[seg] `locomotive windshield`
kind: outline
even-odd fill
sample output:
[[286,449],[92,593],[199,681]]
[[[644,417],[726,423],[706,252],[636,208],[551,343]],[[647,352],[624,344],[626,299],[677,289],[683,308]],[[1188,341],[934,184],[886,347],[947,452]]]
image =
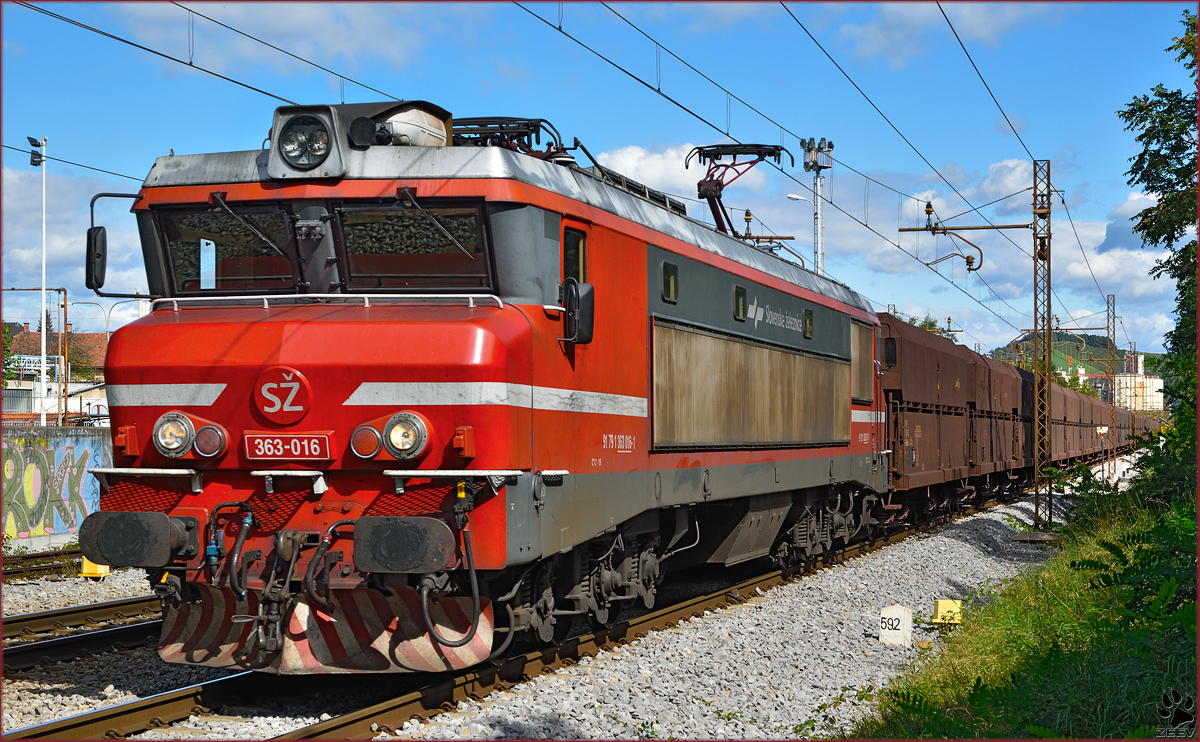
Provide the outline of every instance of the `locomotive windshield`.
[[[425,205],[418,209],[406,204],[382,205],[377,201],[369,205],[348,203],[316,207],[331,228],[322,254],[312,243],[312,235],[285,204],[253,207],[169,209],[155,211],[175,294],[216,293],[225,294],[305,292],[311,290],[306,268],[315,261],[337,263],[344,291],[489,291],[492,284],[482,208],[474,205]],[[314,201],[305,201],[304,209],[314,209]]]
[[284,213],[277,209],[239,211],[240,220],[217,207],[210,211],[162,212],[159,217],[175,287],[178,292],[187,293],[210,290],[231,291],[249,290],[256,291],[292,290],[295,285],[291,259],[254,233],[252,227],[286,250],[289,242],[289,233]]
[[[483,247],[482,219],[479,210],[473,207],[426,208],[424,213],[416,209],[387,208],[342,209],[340,221],[352,289],[423,288],[486,289],[490,287],[488,263]],[[448,239],[438,225],[455,239]]]

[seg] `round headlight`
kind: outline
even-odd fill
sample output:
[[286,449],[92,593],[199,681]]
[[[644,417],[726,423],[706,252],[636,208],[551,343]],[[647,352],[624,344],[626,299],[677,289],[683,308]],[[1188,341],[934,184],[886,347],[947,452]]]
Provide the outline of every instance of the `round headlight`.
[[308,138],[307,145],[308,152],[315,157],[322,158],[328,153],[329,145],[329,141],[328,132],[322,127],[311,132]]
[[414,458],[422,453],[428,440],[428,432],[425,424],[420,417],[412,413],[402,412],[393,416],[384,427],[384,445],[392,456],[405,459]]
[[169,412],[160,417],[153,428],[153,441],[159,452],[168,457],[176,458],[185,454],[192,444],[195,438],[195,430],[190,420],[183,414],[176,412]]
[[292,117],[282,128],[279,138],[280,153],[289,165],[298,169],[307,170],[320,165],[330,153],[330,136],[328,128],[318,117],[306,113]]

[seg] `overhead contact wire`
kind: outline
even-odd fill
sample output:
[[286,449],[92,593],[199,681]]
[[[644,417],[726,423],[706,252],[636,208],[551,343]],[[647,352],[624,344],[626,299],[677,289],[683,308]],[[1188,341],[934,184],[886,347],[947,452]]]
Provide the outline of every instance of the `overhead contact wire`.
[[[544,24],[553,29],[643,86],[648,90],[662,97],[710,128],[737,143],[741,143],[738,139],[728,134],[719,127],[630,71],[573,36],[514,0],[513,4]],[[851,220],[867,229],[890,245],[895,247],[924,265],[916,256],[849,213],[833,202],[827,199],[823,200]],[[1017,327],[988,307],[962,288],[930,266],[924,266],[1005,324],[1019,331]],[[814,193],[811,188],[773,163],[766,163],[810,193]]]
[[960,45],[976,73],[1012,131],[1031,160],[1035,159],[1029,149],[1024,142],[984,78],[978,67],[969,53],[943,8],[938,1],[936,5],[942,14],[954,36]]
[[377,89],[343,74],[336,72],[321,65],[250,34],[187,7],[178,2],[171,0],[172,4],[208,21],[304,63],[340,78],[345,81],[349,81],[365,89],[395,100],[402,100],[396,96]]
[[[798,140],[803,139],[788,128],[743,99],[719,83],[675,53],[606,3],[602,1],[603,6],[640,34],[681,63],[738,102],[767,121]],[[863,178],[897,194],[916,201],[921,201],[917,197],[903,192],[858,170],[844,162],[830,156],[834,161]]]
[[1085,249],[1083,248],[1082,243],[1075,226],[1064,197],[1060,195],[1060,200],[1068,217],[1073,232],[1084,259],[1098,291],[1103,299],[1107,302],[1107,296],[1100,286],[1092,268]]
[[[863,97],[866,102],[870,103],[871,108],[874,108],[876,113],[880,114],[885,122],[887,121],[888,126],[892,127],[892,131],[896,132],[901,139],[904,139],[904,143],[908,145],[908,148],[912,149],[917,155],[938,177],[942,179],[942,182],[950,187],[950,190],[954,191],[954,195],[962,199],[962,202],[968,205],[974,213],[979,214],[980,219],[988,223],[989,226],[995,227],[994,223],[981,213],[980,213],[979,208],[974,205],[954,187],[953,183],[946,179],[946,175],[944,175],[922,154],[920,152],[906,136],[893,124],[892,119],[889,119],[887,115],[883,113],[880,107],[876,106],[875,101],[871,100],[870,96],[866,95],[862,88],[859,88],[858,83],[854,82],[854,78],[850,77],[850,74],[843,70],[836,60],[826,50],[811,32],[805,27],[803,23],[800,23],[800,19],[796,17],[796,14],[792,13],[791,9],[784,5],[784,2],[780,1],[780,5],[794,21],[805,33],[816,45],[826,57],[838,70],[859,93]],[[1026,257],[1033,258],[1032,254],[1016,243],[1008,235],[1001,232],[1002,237],[1012,243],[1014,247],[1022,252],[1024,252]]]
[[[53,157],[49,157],[42,155],[43,159],[59,162],[73,166],[107,174],[139,182],[144,182],[144,178],[139,178],[118,173],[74,162]],[[27,154],[31,154],[33,150],[19,148],[8,145],[0,145],[3,148]]]
[[[1021,137],[1016,128],[1001,105],[967,49],[961,38],[939,2],[936,2],[938,8],[971,65],[999,111],[1026,153],[1029,157],[1031,161],[1035,159],[1030,150]],[[1084,258],[1102,299],[1106,300],[1106,296],[1100,287],[1092,270],[1089,262],[1069,213],[1069,209],[1067,209],[1068,219],[1071,221],[1071,225]],[[1066,208],[1065,200],[1060,195],[1064,208]],[[1055,293],[1055,298],[1059,300],[1060,304],[1064,304]],[[1070,317],[1070,313],[1064,309],[1064,310]],[[1027,252],[1026,255],[1032,257]]]
[[77,27],[125,44],[160,57],[177,63],[183,66],[200,71],[252,91],[291,105],[298,105],[298,103],[274,94],[262,89],[199,66],[116,35],[104,31],[21,0],[17,0],[15,4],[48,16]]

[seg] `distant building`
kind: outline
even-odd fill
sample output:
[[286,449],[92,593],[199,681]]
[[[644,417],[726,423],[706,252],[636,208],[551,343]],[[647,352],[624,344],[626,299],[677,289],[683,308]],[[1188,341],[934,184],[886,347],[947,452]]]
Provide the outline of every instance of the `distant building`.
[[[48,371],[53,375],[55,364],[55,359],[60,353],[60,348],[65,346],[68,364],[71,369],[72,380],[103,381],[103,372],[108,340],[106,333],[74,333],[69,323],[66,333],[48,333],[46,347]],[[40,365],[41,343],[41,332],[28,330],[28,323],[24,323],[21,332],[13,335],[10,351],[14,356],[38,356]],[[27,378],[29,370],[21,369],[26,372],[21,375]],[[30,369],[33,373],[37,374],[37,369]]]
[[1159,377],[1142,374],[1118,374],[1114,376],[1116,389],[1116,402],[1117,406],[1136,411],[1160,411],[1164,409],[1163,380]]
[[[53,424],[59,419],[60,407],[65,422],[72,423],[82,420],[95,424],[107,424],[108,409],[104,381],[104,365],[108,339],[106,333],[74,333],[68,323],[67,333],[49,333],[46,339],[48,394],[44,400],[35,395],[35,383],[40,372],[41,333],[27,330],[29,324],[25,324],[13,335],[10,351],[17,361],[18,375],[5,389],[3,410],[6,424],[36,424],[40,419],[40,409],[46,409],[48,423]],[[58,353],[65,345],[66,359]],[[65,379],[67,367],[70,371],[70,379]]]

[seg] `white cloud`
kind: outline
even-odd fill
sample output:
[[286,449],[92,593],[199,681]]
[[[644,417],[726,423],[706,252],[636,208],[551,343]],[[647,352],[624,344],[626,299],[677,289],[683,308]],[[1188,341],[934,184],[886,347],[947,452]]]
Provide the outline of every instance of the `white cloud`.
[[654,22],[671,22],[680,32],[693,35],[726,32],[733,26],[746,21],[775,22],[782,11],[772,3],[731,2],[704,2],[700,3],[632,3],[615,5],[617,11],[630,20],[642,19]]
[[1128,220],[1145,209],[1153,206],[1157,204],[1158,200],[1156,196],[1152,194],[1145,194],[1138,192],[1132,192],[1127,195],[1126,200],[1119,205],[1107,214],[1108,219],[1123,219]]
[[[84,286],[84,248],[89,219],[88,203],[97,192],[129,192],[129,185],[112,183],[93,176],[75,177],[56,175],[52,171],[47,176],[46,201],[46,272],[48,286],[67,288],[68,301],[86,300],[109,304]],[[2,256],[5,287],[38,287],[41,283],[42,176],[39,171],[4,167],[3,172],[2,226],[4,238]],[[106,226],[108,234],[108,258],[105,292],[131,293],[135,288],[146,293],[146,280],[134,218],[128,212],[129,200],[98,201],[96,212],[97,223]],[[39,301],[37,292],[5,292],[3,299],[4,315],[10,321],[29,321],[36,327]],[[96,307],[78,306],[69,308],[69,317],[94,317],[86,326],[72,318],[72,324],[81,329],[103,330],[103,320]],[[113,328],[117,327],[123,306],[114,311]]]
[[1018,114],[1010,114],[1007,119],[1003,116],[998,116],[995,125],[995,129],[998,133],[1008,135],[1012,134],[1014,129],[1019,133],[1023,132],[1027,127],[1024,117]]
[[[491,12],[486,6],[438,6],[373,3],[240,3],[216,5],[201,3],[195,7],[196,11],[303,58],[348,74],[371,64],[383,64],[396,71],[421,60],[425,33],[445,31],[458,15],[469,12],[474,22]],[[262,65],[279,74],[308,74],[316,68],[197,16],[191,54],[196,65],[224,73],[249,65]],[[178,58],[189,60],[188,13],[180,7],[163,3],[121,3],[110,10],[138,42]]]
[[[863,24],[848,23],[839,28],[838,37],[852,45],[853,54],[862,59],[884,58],[894,69],[903,69],[913,58],[924,56],[934,34],[944,34],[948,43],[955,43],[943,17],[935,5],[926,3],[882,3],[877,6],[878,12],[874,18]],[[942,5],[964,43],[975,42],[994,47],[1003,34],[1026,18],[1047,15],[1047,6],[1038,5],[999,3],[965,3]]]
[[[981,201],[988,202],[1030,188],[1033,182],[1032,164],[1028,160],[1018,159],[1008,159],[988,165],[988,173],[973,191]],[[1032,196],[1025,198],[1017,196],[1002,202],[993,208],[1000,214],[1029,213],[1031,208]]]

